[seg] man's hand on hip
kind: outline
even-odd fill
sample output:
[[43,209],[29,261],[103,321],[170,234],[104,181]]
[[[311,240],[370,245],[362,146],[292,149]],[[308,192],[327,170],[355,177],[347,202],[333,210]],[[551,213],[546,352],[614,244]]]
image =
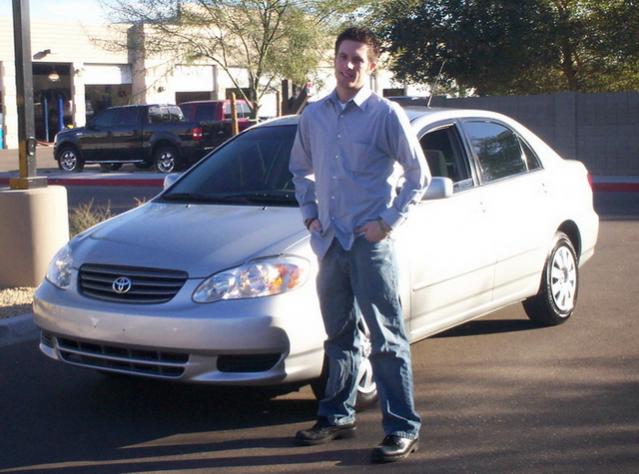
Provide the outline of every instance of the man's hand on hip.
[[355,229],[355,234],[363,234],[366,240],[372,243],[380,242],[382,240],[387,237],[390,232],[390,228],[381,220],[373,221],[369,222],[362,226]]

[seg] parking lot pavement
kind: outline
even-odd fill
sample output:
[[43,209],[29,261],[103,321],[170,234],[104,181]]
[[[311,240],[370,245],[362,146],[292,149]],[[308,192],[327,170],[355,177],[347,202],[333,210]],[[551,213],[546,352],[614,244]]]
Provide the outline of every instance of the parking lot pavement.
[[23,315],[0,319],[0,347],[36,339],[39,335],[39,331],[34,322],[32,314],[28,313]]

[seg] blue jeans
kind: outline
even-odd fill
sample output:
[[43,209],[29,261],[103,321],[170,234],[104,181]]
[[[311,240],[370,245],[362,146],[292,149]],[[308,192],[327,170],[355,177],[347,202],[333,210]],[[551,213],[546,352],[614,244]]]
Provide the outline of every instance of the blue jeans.
[[386,435],[396,435],[412,439],[418,437],[421,421],[414,408],[412,371],[409,344],[406,336],[398,292],[398,273],[393,243],[389,238],[377,243],[371,243],[362,237],[357,237],[349,251],[344,250],[335,238],[326,254],[320,261],[317,286],[327,339],[324,345],[329,364],[329,375],[324,398],[319,403],[318,415],[327,418],[333,425],[354,422],[357,391],[357,376],[362,350],[357,323],[361,314],[369,328],[372,348],[370,358],[379,395],[383,418],[383,427]]

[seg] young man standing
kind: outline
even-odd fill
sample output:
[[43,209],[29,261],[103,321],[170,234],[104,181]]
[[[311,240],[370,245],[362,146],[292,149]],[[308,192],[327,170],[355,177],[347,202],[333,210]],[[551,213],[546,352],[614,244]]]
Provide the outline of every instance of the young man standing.
[[[402,460],[417,449],[421,420],[414,407],[410,348],[405,331],[398,291],[397,266],[391,233],[405,218],[410,208],[421,199],[430,176],[419,144],[404,113],[399,106],[378,96],[368,86],[371,73],[375,70],[380,45],[370,30],[350,27],[338,36],[335,46],[335,74],[338,85],[330,95],[308,106],[301,117],[289,164],[304,221],[311,234],[311,244],[319,260],[317,288],[327,339],[325,343],[329,372],[325,396],[319,403],[318,420],[312,428],[296,433],[296,443],[303,445],[318,444],[355,435],[355,405],[357,393],[357,374],[362,351],[357,322],[360,312],[369,329],[372,347],[370,358],[380,398],[385,438],[373,451],[373,462]],[[402,166],[405,181],[398,195],[391,179],[396,162]]]

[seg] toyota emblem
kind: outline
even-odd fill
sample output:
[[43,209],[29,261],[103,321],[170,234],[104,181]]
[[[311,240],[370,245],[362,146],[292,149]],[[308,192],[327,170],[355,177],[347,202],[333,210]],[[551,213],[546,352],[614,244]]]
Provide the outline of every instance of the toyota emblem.
[[131,290],[132,286],[132,281],[128,277],[120,276],[113,281],[112,286],[113,291],[118,294],[126,294]]

